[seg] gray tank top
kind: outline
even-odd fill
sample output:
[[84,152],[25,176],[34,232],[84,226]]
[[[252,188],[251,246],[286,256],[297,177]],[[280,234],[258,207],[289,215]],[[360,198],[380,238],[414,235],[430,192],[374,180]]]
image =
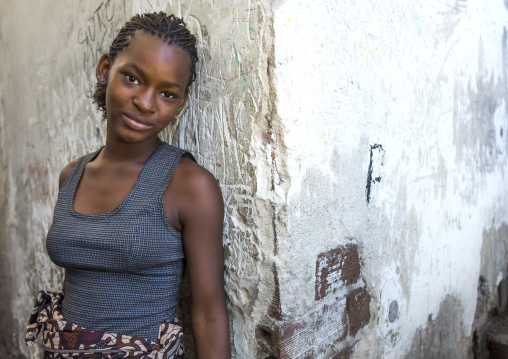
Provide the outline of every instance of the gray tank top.
[[46,248],[51,259],[57,265],[65,268],[66,276],[65,295],[62,305],[62,313],[65,320],[91,330],[117,333],[147,338],[157,342],[159,324],[165,321],[174,320],[179,291],[184,269],[184,255],[181,234],[172,227],[165,214],[163,203],[163,194],[181,158],[185,151],[163,142],[154,151],[145,164],[133,189],[120,205],[110,212],[96,215],[82,214],[74,210],[74,195],[87,163],[94,159],[100,151],[83,156],[60,189],[55,209],[53,222],[47,236]]

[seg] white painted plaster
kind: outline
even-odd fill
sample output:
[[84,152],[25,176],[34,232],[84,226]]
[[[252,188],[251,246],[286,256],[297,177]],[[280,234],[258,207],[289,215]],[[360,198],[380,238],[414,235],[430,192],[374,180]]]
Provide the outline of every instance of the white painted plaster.
[[[400,337],[400,332],[404,319],[406,304],[399,287],[394,279],[390,279],[385,282],[381,291],[379,307],[379,316],[378,325],[380,334],[387,344],[388,348],[395,345]],[[396,315],[392,318],[390,316],[390,306],[393,303],[397,303],[398,310]]]
[[[378,321],[382,288],[393,276],[393,268],[398,268],[402,295],[407,304],[399,338],[394,348],[379,339],[375,326],[368,326],[355,358],[402,357],[408,352],[416,329],[426,327],[429,314],[436,314],[446,295],[454,296],[460,304],[463,335],[470,336],[474,316],[484,231],[507,222],[506,136],[500,136],[500,129],[507,125],[506,106],[507,67],[503,47],[503,36],[508,18],[508,12],[502,1],[472,1],[370,2],[366,1],[318,2],[292,1],[279,2],[274,12],[277,103],[283,129],[287,158],[287,175],[291,180],[288,192],[288,239],[281,252],[290,258],[282,274],[283,310],[296,315],[323,303],[314,301],[312,279],[317,255],[355,238],[359,243],[363,262],[362,275],[373,298],[371,308],[373,324]],[[382,178],[371,185],[371,202],[365,200],[370,147],[379,143],[385,152],[382,163],[374,158],[373,174]]]

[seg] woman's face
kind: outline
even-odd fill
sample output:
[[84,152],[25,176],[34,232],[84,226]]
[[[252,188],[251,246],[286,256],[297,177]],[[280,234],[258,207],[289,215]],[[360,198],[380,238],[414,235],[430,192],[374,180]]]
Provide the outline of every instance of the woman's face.
[[159,38],[143,32],[138,32],[132,39],[128,47],[118,55],[111,65],[107,56],[103,56],[98,64],[97,73],[106,79],[106,105],[108,129],[120,142],[137,143],[153,140],[173,119],[179,109],[184,106],[188,94],[187,85],[190,75],[191,58],[181,47],[164,44]]

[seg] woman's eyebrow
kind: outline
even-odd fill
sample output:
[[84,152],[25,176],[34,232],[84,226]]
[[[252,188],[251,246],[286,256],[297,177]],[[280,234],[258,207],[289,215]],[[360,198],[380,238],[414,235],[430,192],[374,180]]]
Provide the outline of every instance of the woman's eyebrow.
[[[128,63],[123,66],[128,67],[130,67],[134,69],[137,72],[144,78],[146,78],[146,74],[137,64],[133,63]],[[160,82],[165,86],[170,87],[177,87],[181,89],[182,89],[182,86],[174,82],[161,80],[163,81]]]
[[123,66],[128,67],[134,68],[135,71],[139,73],[142,77],[145,77],[146,75],[145,73],[137,64],[133,63],[128,63]]

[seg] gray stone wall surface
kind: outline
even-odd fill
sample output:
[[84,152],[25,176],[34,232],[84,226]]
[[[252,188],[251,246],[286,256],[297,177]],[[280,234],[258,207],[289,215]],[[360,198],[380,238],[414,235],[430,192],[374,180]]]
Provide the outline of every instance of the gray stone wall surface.
[[135,13],[163,10],[184,18],[190,29],[198,38],[200,59],[196,84],[192,88],[191,97],[183,116],[166,130],[163,137],[171,143],[190,150],[200,163],[214,174],[220,182],[227,210],[224,241],[226,257],[226,279],[232,328],[232,341],[236,357],[253,357],[254,318],[264,311],[272,297],[264,297],[259,287],[272,285],[273,281],[263,279],[264,273],[271,270],[271,263],[266,266],[264,253],[272,246],[268,228],[272,226],[271,208],[267,199],[256,200],[259,173],[270,171],[267,149],[258,145],[269,126],[266,116],[269,112],[268,54],[272,51],[270,11],[262,1],[142,1],[101,0],[56,2],[7,1],[0,9],[1,38],[0,81],[1,107],[0,115],[1,167],[1,222],[0,259],[2,272],[1,291],[5,294],[0,307],[0,358],[37,358],[41,356],[40,348],[25,348],[23,332],[39,288],[56,290],[61,287],[62,271],[51,263],[45,251],[45,236],[51,221],[53,207],[57,197],[59,172],[66,163],[99,147],[105,141],[105,124],[87,95],[95,83],[95,66],[99,58],[107,49],[117,30]]

